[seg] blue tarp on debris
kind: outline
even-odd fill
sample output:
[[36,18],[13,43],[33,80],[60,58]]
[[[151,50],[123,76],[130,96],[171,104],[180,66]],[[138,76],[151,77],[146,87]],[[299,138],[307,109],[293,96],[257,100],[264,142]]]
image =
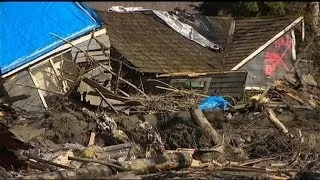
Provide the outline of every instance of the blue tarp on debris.
[[0,2],[0,75],[14,70],[16,68],[28,63],[62,45],[66,43],[51,34],[53,33],[68,40],[74,39],[102,26],[102,21],[95,12],[91,10],[88,6],[83,3],[75,2]]
[[208,111],[212,109],[219,109],[226,110],[228,108],[229,104],[229,102],[221,96],[210,96],[206,98],[200,103],[200,109],[204,111]]

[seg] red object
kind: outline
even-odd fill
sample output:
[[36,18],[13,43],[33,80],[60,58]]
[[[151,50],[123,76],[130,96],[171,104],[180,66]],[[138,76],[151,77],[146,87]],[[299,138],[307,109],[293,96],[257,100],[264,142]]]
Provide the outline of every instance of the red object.
[[[274,44],[272,44],[268,51],[265,54],[265,75],[268,76],[273,77],[280,66],[283,65],[287,72],[288,71],[290,70],[287,65],[284,61],[283,57],[287,54],[288,50],[291,50],[292,46],[292,42],[290,37],[286,36],[284,36],[276,40]],[[284,49],[284,51],[282,52],[278,52],[282,49]]]

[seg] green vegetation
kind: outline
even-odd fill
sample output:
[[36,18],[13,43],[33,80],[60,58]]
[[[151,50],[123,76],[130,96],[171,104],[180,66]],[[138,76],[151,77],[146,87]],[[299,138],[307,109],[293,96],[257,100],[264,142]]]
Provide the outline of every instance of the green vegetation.
[[238,17],[241,16],[245,17],[260,16],[271,16],[269,15],[276,16],[283,15],[286,13],[285,2],[268,2],[258,1],[240,2],[242,1],[234,2],[215,2],[209,1],[211,2],[203,2],[200,6],[196,7],[196,11],[197,10],[202,14],[217,16],[234,16]]

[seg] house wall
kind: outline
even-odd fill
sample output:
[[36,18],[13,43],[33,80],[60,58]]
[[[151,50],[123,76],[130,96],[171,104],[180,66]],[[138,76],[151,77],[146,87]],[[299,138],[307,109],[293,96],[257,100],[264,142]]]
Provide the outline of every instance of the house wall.
[[174,11],[174,8],[178,7],[179,9],[184,10],[188,13],[197,13],[199,12],[195,11],[193,7],[190,7],[190,5],[198,5],[202,2],[182,1],[161,1],[157,2],[147,1],[104,1],[106,2],[100,1],[98,2],[90,1],[88,2],[87,2],[90,7],[97,10],[106,11],[113,6],[135,7],[142,7],[148,9],[154,9],[166,11]]
[[248,71],[248,76],[246,82],[246,86],[255,86],[257,87],[263,85],[268,82],[272,82],[277,79],[281,78],[283,75],[291,70],[294,62],[292,53],[295,47],[296,46],[292,46],[293,38],[290,33],[291,32],[287,32],[253,58],[239,70],[243,70]]
[[[41,111],[46,109],[49,105],[47,102],[47,98],[58,93],[59,95],[66,93],[69,89],[75,85],[74,83],[78,77],[79,73],[79,70],[88,70],[84,76],[89,78],[103,80],[99,75],[103,74],[105,78],[108,78],[108,73],[100,73],[104,70],[97,68],[92,68],[98,63],[89,63],[83,53],[73,46],[67,49],[59,52],[44,59],[40,62],[20,72],[10,76],[3,81],[5,81],[4,86],[9,96],[15,96],[25,94],[30,96],[28,99],[16,102],[12,105],[16,107],[30,111]],[[110,51],[110,44],[108,36],[105,34],[95,37],[99,42],[103,43],[105,47],[101,48],[95,40],[91,39],[84,41],[76,46],[89,54],[96,60],[102,63],[106,66],[110,65],[109,59]],[[80,69],[75,64],[75,63],[79,64]],[[23,84],[21,86],[17,83]],[[82,67],[81,64],[85,64]]]
[[[156,78],[155,74],[144,74],[144,75],[137,73],[128,73],[125,79],[130,79],[130,81],[138,87],[143,87],[144,92],[147,94],[154,94],[163,93],[167,91],[155,87],[158,86],[169,88],[164,84],[159,82],[153,81],[148,81],[148,79],[155,79],[170,85],[179,89],[192,89],[197,91],[200,93],[210,95],[215,95],[230,96],[236,98],[240,98],[243,96],[247,74],[247,72],[243,71],[234,71],[230,72],[222,72],[192,77],[181,76]],[[137,91],[132,90],[133,93]]]
[[[29,98],[15,102],[12,105],[13,107],[20,108],[27,111],[41,111],[46,109],[43,105],[37,89],[29,87],[27,86],[32,86],[34,87],[35,85],[28,71],[27,70],[23,70],[3,80],[5,81],[4,86],[6,91],[9,96],[16,96],[24,94],[30,96],[30,98]],[[24,86],[22,86],[18,84],[22,84]]]

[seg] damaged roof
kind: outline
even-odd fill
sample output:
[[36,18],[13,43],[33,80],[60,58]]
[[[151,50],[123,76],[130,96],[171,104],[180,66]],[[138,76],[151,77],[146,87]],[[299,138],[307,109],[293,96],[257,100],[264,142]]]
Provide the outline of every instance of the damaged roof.
[[214,29],[218,36],[218,42],[224,50],[223,53],[212,51],[184,37],[169,27],[159,18],[151,12],[145,13],[139,13],[135,12],[127,13],[105,12],[98,12],[106,24],[106,28],[110,37],[111,45],[135,66],[144,72],[153,73],[201,72],[213,72],[225,70],[230,70],[276,35],[299,17],[266,17],[242,18],[220,17],[208,17],[211,22]]
[[72,40],[101,27],[102,22],[93,10],[91,10],[88,6],[81,2],[0,2],[0,19],[1,23],[0,28],[1,39],[0,46],[0,75],[11,72],[16,69],[23,68],[27,66],[38,62],[43,59],[42,57],[48,53],[67,43],[52,35],[55,34],[67,40]]
[[[254,18],[239,18],[235,19],[235,27],[233,35],[231,36],[230,47],[226,47],[228,55],[226,61],[226,66],[230,69],[238,64],[265,43],[272,38],[298,18],[299,17],[268,17],[260,18],[256,17]],[[213,19],[212,24],[216,23]]]
[[110,38],[111,45],[135,66],[139,68],[141,71],[149,73],[165,73],[188,72],[210,72],[221,71],[223,68],[223,54],[219,52],[214,52],[184,37],[163,23],[161,23],[153,13],[127,13],[105,12],[98,12],[102,18],[106,25],[106,28]]

